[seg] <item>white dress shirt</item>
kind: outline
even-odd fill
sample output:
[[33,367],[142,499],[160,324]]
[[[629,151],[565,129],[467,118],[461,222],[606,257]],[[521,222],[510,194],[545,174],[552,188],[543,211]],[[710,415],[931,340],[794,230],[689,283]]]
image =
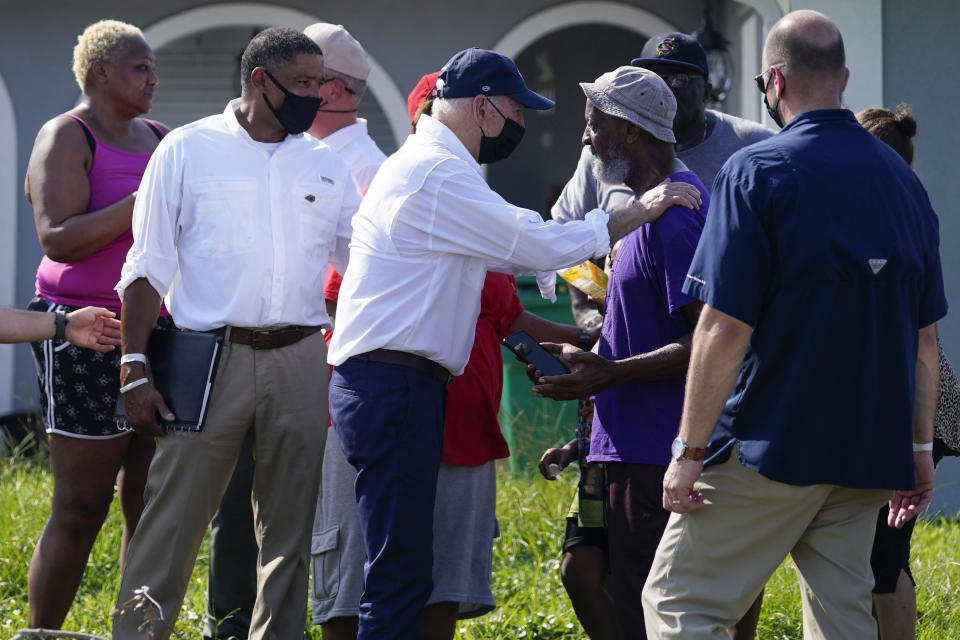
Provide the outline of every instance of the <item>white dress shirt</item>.
[[224,326],[265,327],[292,324],[330,327],[322,293],[328,262],[338,269],[346,268],[352,218],[361,200],[345,163],[326,145],[306,135],[289,135],[271,151],[252,139],[234,115],[240,100],[231,101],[222,114],[211,116],[171,131],[161,142],[148,163],[135,203],[132,223],[133,241],[116,288],[122,300],[127,285],[142,277],[160,294],[178,327],[195,330],[208,330]]
[[345,161],[358,188],[361,192],[369,186],[382,163],[386,160],[386,156],[369,136],[366,119],[359,118],[357,122],[342,128],[322,139],[330,147]]
[[462,372],[471,350],[488,261],[510,263],[537,270],[556,270],[608,252],[607,214],[598,209],[589,213],[585,220],[562,225],[542,219],[537,212],[514,206],[495,193],[482,178],[479,165],[452,131],[426,114],[419,119],[416,132],[382,165],[354,219],[350,264],[345,273],[338,303],[337,324],[327,361],[336,366],[351,357],[382,347],[424,356],[458,375]]

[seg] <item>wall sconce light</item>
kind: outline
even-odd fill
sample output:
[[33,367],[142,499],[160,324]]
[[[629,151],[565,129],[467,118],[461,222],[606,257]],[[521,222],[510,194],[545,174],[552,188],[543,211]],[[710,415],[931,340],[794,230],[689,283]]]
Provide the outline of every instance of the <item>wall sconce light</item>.
[[711,0],[705,0],[703,16],[700,26],[692,35],[704,48],[707,54],[709,71],[709,80],[713,88],[711,95],[712,107],[721,107],[732,86],[734,70],[732,57],[726,46],[730,44],[713,26],[711,19]]

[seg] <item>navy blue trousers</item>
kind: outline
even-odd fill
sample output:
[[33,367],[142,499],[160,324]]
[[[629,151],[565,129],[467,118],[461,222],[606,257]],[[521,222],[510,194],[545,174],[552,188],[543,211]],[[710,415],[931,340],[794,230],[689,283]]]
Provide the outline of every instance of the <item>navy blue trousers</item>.
[[432,534],[437,475],[443,447],[443,429],[446,392],[443,384],[430,376],[408,367],[351,359],[334,369],[330,387],[330,414],[347,460],[357,469],[356,494],[367,559],[364,569],[364,589],[359,608],[359,640],[419,639],[421,612],[432,590]]

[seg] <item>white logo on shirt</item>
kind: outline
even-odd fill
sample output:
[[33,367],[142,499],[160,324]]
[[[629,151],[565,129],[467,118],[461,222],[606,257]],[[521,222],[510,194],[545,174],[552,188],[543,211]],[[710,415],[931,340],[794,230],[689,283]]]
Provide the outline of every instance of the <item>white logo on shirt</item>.
[[884,266],[886,265],[887,261],[886,259],[869,259],[868,263],[874,275],[877,275]]

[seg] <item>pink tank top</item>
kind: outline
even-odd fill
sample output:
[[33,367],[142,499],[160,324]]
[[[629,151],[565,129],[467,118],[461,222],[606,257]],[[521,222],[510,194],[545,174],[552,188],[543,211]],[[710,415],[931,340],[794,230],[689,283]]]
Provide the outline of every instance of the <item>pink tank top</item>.
[[[77,261],[61,263],[44,256],[37,271],[36,284],[36,296],[55,303],[81,307],[90,305],[101,306],[119,314],[121,304],[114,287],[119,280],[122,266],[133,240],[129,228],[97,251]],[[77,120],[95,140],[95,149],[89,174],[90,195],[87,213],[102,209],[123,199],[138,189],[151,154],[125,151],[102,143],[82,119],[72,114],[60,114]],[[153,122],[147,121],[155,130],[159,131]]]

